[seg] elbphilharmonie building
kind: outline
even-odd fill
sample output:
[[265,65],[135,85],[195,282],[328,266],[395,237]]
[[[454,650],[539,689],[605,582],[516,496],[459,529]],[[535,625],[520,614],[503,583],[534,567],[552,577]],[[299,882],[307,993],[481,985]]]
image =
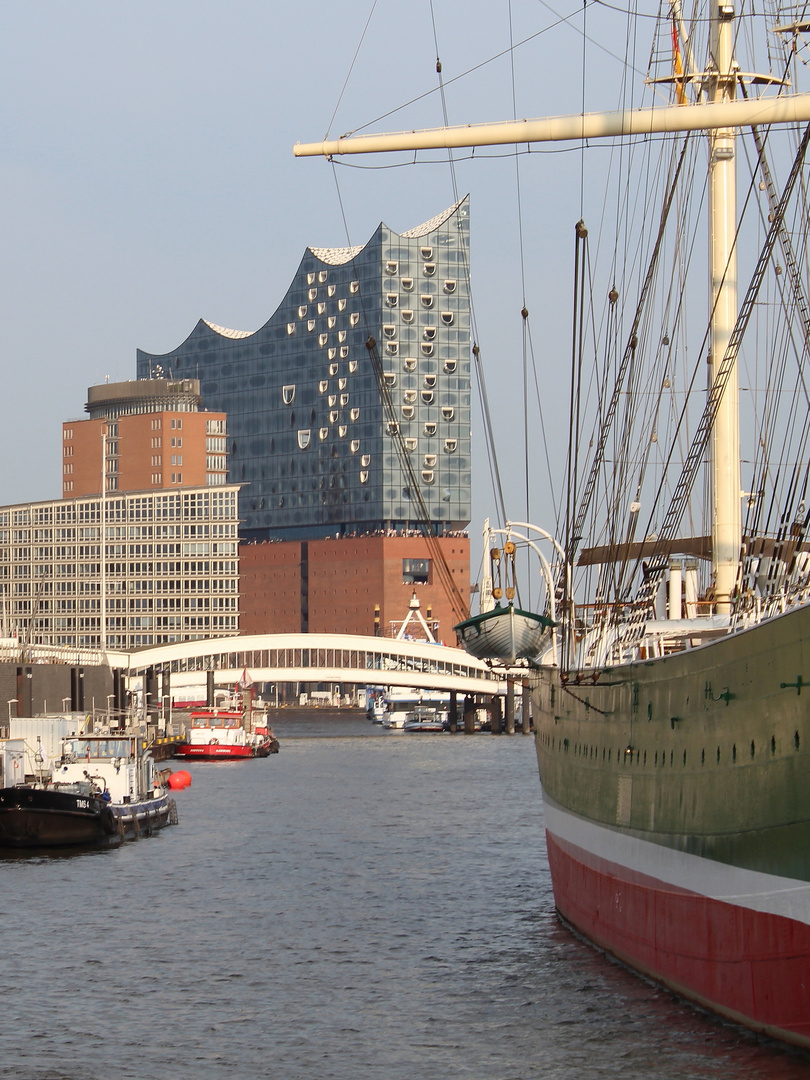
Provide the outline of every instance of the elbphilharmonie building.
[[470,520],[470,366],[469,206],[466,198],[425,223],[398,235],[382,223],[363,247],[307,249],[282,303],[258,331],[231,330],[201,319],[185,341],[165,355],[138,351],[137,378],[197,378],[206,408],[228,414],[229,482],[243,484],[239,497],[240,534],[247,539],[298,539],[415,528],[427,519],[440,534],[463,529]]

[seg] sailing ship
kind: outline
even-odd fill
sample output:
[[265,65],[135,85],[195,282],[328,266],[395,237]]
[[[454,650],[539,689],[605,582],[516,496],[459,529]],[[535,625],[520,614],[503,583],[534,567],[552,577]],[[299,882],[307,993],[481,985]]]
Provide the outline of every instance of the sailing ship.
[[[767,64],[743,68],[736,52],[755,20],[721,0],[685,15],[678,0],[663,10],[647,86],[668,102],[648,108],[391,135],[358,135],[295,148],[296,155],[353,153],[614,138],[621,167],[645,163],[643,185],[616,189],[621,214],[637,199],[646,226],[615,245],[615,282],[607,282],[594,379],[584,375],[585,304],[591,284],[586,222],[575,224],[576,321],[566,499],[553,584],[545,603],[555,603],[560,641],[534,659],[532,697],[549,859],[557,909],[564,920],[597,946],[685,997],[735,1021],[794,1044],[810,1047],[810,678],[810,491],[807,364],[810,341],[807,144],[810,137],[810,95],[798,92],[810,23],[803,11],[770,10]],[[708,259],[709,298],[697,297],[685,275],[703,245]],[[584,419],[588,384],[601,390],[590,435]],[[743,363],[752,394],[743,397],[738,373]],[[742,453],[740,415],[754,448]],[[743,163],[751,165],[751,178],[737,190]],[[653,175],[661,179],[661,195],[651,195]]]

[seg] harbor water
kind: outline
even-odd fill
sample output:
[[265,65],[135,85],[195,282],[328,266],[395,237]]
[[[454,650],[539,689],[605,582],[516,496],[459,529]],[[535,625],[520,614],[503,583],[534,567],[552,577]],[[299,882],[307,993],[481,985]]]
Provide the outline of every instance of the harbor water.
[[533,742],[527,737],[416,735],[380,731],[362,717],[313,715],[281,718],[275,726],[282,752],[264,761],[192,765],[193,785],[177,796],[180,826],[112,851],[7,857],[2,860],[4,1006],[0,1018],[0,1076],[24,1080],[134,1080],[163,1075],[175,1080],[272,1077],[282,1080],[456,1080],[721,1078],[725,1080],[797,1080],[810,1074],[810,1059],[705,1016],[605,959],[572,936],[556,919],[544,847],[541,804]]

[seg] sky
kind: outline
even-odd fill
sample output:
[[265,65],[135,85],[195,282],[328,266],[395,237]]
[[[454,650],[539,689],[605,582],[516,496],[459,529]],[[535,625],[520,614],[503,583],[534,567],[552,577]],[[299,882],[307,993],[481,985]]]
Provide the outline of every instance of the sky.
[[[517,165],[508,150],[462,156],[452,173],[444,154],[430,160],[351,158],[346,165],[293,157],[292,146],[363,127],[372,131],[439,126],[444,119],[435,66],[438,46],[450,124],[567,113],[620,77],[620,64],[607,48],[609,10],[591,7],[584,83],[581,2],[554,9],[536,0],[399,0],[313,0],[305,5],[209,0],[87,0],[6,2],[0,3],[0,78],[4,103],[0,152],[2,219],[0,360],[5,390],[0,399],[0,451],[3,459],[0,504],[60,496],[61,422],[82,417],[87,386],[135,377],[135,350],[168,351],[185,339],[200,316],[230,329],[257,330],[279,305],[306,247],[365,243],[381,220],[398,232],[415,226],[470,193],[472,281],[477,329],[509,516],[524,518],[522,306],[527,303],[551,444],[565,447],[574,225],[581,213],[579,156],[569,150],[532,153]],[[479,411],[475,411],[473,535],[494,509]],[[541,526],[552,520],[535,412],[531,513]],[[603,179],[590,171],[582,183],[597,194]],[[563,13],[574,21],[546,33]],[[510,38],[522,44],[509,59]]]

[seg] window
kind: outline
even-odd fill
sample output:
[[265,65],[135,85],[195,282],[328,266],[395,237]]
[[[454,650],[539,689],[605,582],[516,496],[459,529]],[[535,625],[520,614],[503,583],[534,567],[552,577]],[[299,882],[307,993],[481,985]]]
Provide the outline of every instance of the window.
[[316,319],[308,319],[307,322],[307,328],[308,332],[312,332],[314,330],[316,323]]
[[427,308],[431,308],[433,305],[433,296],[426,294],[422,294],[420,298],[423,307]]
[[421,345],[421,351],[424,356],[428,356],[432,355],[434,350],[434,346],[432,342],[431,343],[423,342]]
[[457,365],[457,361],[454,359],[447,359],[444,363],[444,368],[445,372],[452,373],[456,371]]
[[408,291],[412,291],[414,283],[414,278],[407,277],[409,278],[402,278],[401,283],[403,290]]
[[433,258],[432,257],[433,252],[431,247],[421,247],[420,251],[422,258],[427,259]]
[[336,289],[336,284],[330,284],[327,289],[327,295],[330,297],[334,296]]
[[398,267],[398,263],[395,261],[389,261],[386,265],[386,273],[389,275],[393,275],[397,273]]
[[359,290],[359,281],[352,281],[349,286],[349,290],[351,294],[356,294]]
[[329,376],[333,376],[337,375],[338,369],[338,363],[334,363],[329,365]]
[[434,422],[425,423],[424,430],[425,435],[432,436],[436,434],[437,424]]
[[401,314],[403,322],[407,323],[409,324],[413,322],[413,318],[414,314],[412,309],[402,309]]
[[334,360],[337,354],[337,349],[334,347],[330,347],[327,351],[327,356],[330,361]]
[[[396,326],[393,324],[385,324],[382,328],[384,337],[389,339],[393,339],[396,334]],[[404,318],[404,311],[403,316]]]
[[328,380],[321,380],[318,385],[319,385],[319,393],[324,394],[328,387]]
[[404,367],[406,372],[412,372],[416,369],[417,363],[416,359],[409,358],[404,360]]
[[295,334],[296,324],[294,323],[287,323],[287,335],[291,335]]
[[298,444],[300,449],[306,449],[310,443],[310,429],[303,429],[298,431]]
[[432,468],[436,466],[437,460],[437,455],[433,454],[427,454],[424,458],[424,466],[428,468]]
[[421,473],[421,477],[423,482],[428,485],[433,484],[434,480],[434,474],[433,470],[427,470],[423,469]]
[[350,448],[352,453],[357,453],[360,447],[360,440],[352,440],[350,444]]
[[347,379],[344,377],[338,379],[338,388],[341,390],[345,390],[347,383]]
[[409,420],[413,419],[414,413],[414,406],[410,405],[402,405],[402,414],[404,419]]
[[357,368],[357,360],[349,360],[348,367],[349,373],[354,373]]
[[443,406],[442,409],[442,416],[444,420],[448,421],[452,421],[454,417],[454,408],[449,406]]
[[452,453],[456,451],[457,445],[457,439],[446,439],[444,444],[444,448],[446,453]]
[[404,443],[407,451],[412,452],[417,449],[418,442],[416,438],[405,438]]
[[385,351],[387,355],[393,356],[398,354],[398,342],[387,342]]
[[428,405],[433,403],[434,396],[434,392],[431,390],[421,390],[421,399],[424,404]]
[[431,277],[435,275],[436,267],[435,263],[425,263],[423,270],[425,276]]
[[430,579],[431,563],[431,559],[402,559],[402,579],[404,584],[428,584]]
[[351,327],[354,327],[358,325],[360,316],[358,312],[354,312],[350,314],[349,322]]
[[453,324],[454,320],[454,313],[450,311],[443,311],[440,316],[443,323],[448,326]]
[[282,393],[283,400],[285,405],[290,405],[293,403],[295,395],[295,385],[293,384],[283,386]]
[[357,421],[359,417],[360,413],[360,409],[356,407],[350,410],[350,419],[353,421]]
[[423,337],[428,341],[432,341],[435,339],[436,331],[436,327],[425,327],[423,331]]
[[386,302],[389,307],[396,307],[398,303],[398,298],[397,294],[389,293],[386,298]]
[[348,356],[349,350],[348,346],[340,346],[340,358],[347,358]]
[[307,305],[301,305],[298,309],[298,317],[302,319],[306,316],[307,312]]
[[396,373],[390,372],[385,372],[383,376],[385,386],[391,388],[395,387],[397,382],[397,378]]
[[369,476],[369,471],[364,470],[359,473],[360,479],[360,484],[367,484]]
[[444,292],[447,294],[453,294],[456,290],[456,281],[453,279],[448,279],[444,281]]

